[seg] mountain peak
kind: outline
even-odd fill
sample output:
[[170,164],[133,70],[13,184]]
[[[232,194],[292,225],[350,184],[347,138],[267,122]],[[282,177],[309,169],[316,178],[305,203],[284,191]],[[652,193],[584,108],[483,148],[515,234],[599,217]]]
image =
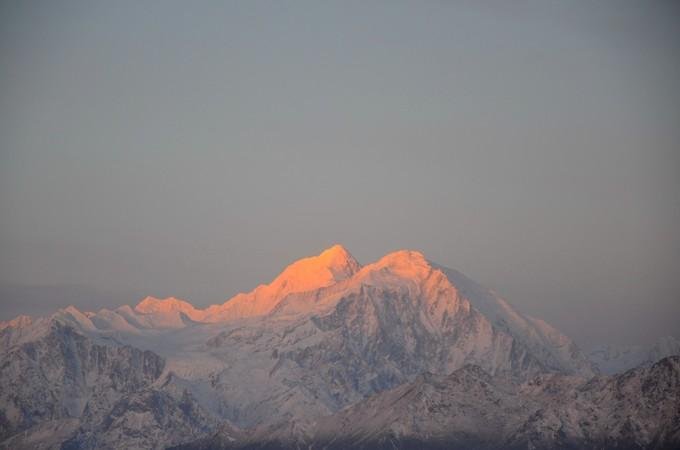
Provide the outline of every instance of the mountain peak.
[[372,270],[387,270],[400,276],[406,278],[418,278],[430,273],[433,267],[421,252],[412,250],[399,250],[388,254],[383,257],[375,263],[371,265]]
[[330,247],[322,251],[318,256],[318,258],[329,260],[330,259],[335,259],[340,258],[345,260],[348,259],[353,259],[349,252],[347,251],[345,247],[340,244],[335,244]]
[[398,250],[384,256],[376,262],[364,266],[357,278],[358,282],[366,285],[399,288],[407,287],[421,289],[445,290],[451,287],[446,277],[429,262],[421,252],[412,250]]
[[4,321],[0,322],[0,330],[7,328],[20,328],[29,326],[33,323],[33,319],[27,315],[20,315],[8,321]]
[[384,264],[399,265],[429,265],[429,263],[422,252],[416,250],[402,249],[389,253],[381,258],[378,262],[383,262]]
[[269,284],[261,285],[251,292],[238,294],[222,305],[209,308],[207,317],[209,321],[219,321],[226,317],[243,317],[266,314],[274,309],[284,297],[294,294],[318,290],[335,284],[352,277],[360,270],[361,266],[343,246],[336,244],[317,255],[299,259],[288,266]]
[[268,287],[272,291],[280,295],[288,293],[301,292],[328,286],[352,276],[362,267],[343,246],[337,244],[328,248],[316,256],[303,258],[289,265]]
[[360,265],[350,253],[341,244],[336,244],[322,251],[318,256],[314,257],[319,264],[334,272],[335,275],[344,278],[352,275],[359,270]]
[[148,296],[135,306],[135,311],[146,314],[154,313],[178,311],[183,312],[193,312],[195,309],[193,305],[185,301],[174,297],[169,297],[164,299],[160,299],[150,296]]

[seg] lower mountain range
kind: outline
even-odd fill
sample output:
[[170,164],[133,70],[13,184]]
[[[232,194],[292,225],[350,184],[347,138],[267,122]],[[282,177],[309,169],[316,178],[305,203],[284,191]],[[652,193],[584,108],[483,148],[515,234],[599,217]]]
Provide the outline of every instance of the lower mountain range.
[[202,310],[182,300],[146,298],[137,305],[86,313],[70,306],[42,319],[23,316],[0,324],[0,448],[96,449],[101,448],[317,448],[680,448],[680,356],[680,342],[669,337],[651,350],[599,348],[585,355],[572,340],[542,320],[519,312],[502,298],[458,272],[429,262],[419,251],[397,251],[363,267],[338,244],[317,255],[292,263],[271,283]]

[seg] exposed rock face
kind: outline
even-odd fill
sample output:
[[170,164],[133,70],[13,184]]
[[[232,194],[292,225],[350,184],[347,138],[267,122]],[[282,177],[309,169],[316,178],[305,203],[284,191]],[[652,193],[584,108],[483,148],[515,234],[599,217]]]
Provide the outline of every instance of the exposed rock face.
[[447,448],[478,449],[552,449],[556,448],[589,449],[615,448],[622,449],[674,449],[680,447],[680,357],[669,357],[650,367],[638,369],[613,377],[601,376],[588,380],[578,377],[554,374],[540,375],[525,383],[500,375],[493,376],[476,366],[464,366],[446,377],[423,373],[415,381],[378,394],[332,416],[321,418],[305,436],[294,435],[286,430],[253,429],[234,438],[234,433],[222,432],[211,438],[178,448],[189,449],[210,449],[300,448],[332,450],[349,448],[362,449],[443,449]]
[[[167,445],[202,437],[216,429],[216,423],[206,419],[195,402],[187,395],[178,401],[165,393],[154,390],[153,386],[160,378],[165,366],[165,360],[151,351],[145,351],[126,345],[99,343],[77,331],[70,325],[58,320],[44,320],[37,324],[41,329],[25,330],[33,339],[28,338],[24,332],[10,339],[9,333],[18,331],[9,327],[0,332],[6,340],[30,339],[9,348],[0,355],[0,378],[2,386],[0,393],[0,447],[13,449],[42,447],[91,448],[162,448]],[[150,424],[144,415],[151,415],[154,422]]]
[[[237,425],[246,427],[277,421],[312,420],[319,415],[329,414],[366,397],[409,381],[424,372],[447,374],[467,364],[476,364],[492,374],[502,373],[522,380],[542,372],[589,375],[593,373],[588,362],[569,339],[544,323],[521,315],[489,291],[460,275],[458,281],[467,291],[452,282],[445,272],[432,265],[418,252],[403,251],[388,255],[377,262],[363,267],[352,276],[326,288],[285,296],[268,315],[246,322],[236,322],[205,342],[212,354],[226,364],[214,374],[216,388],[231,406],[228,418]],[[493,309],[494,315],[491,320],[474,306],[478,299]]]
[[135,392],[150,386],[162,373],[164,362],[162,358],[149,351],[142,351],[129,346],[115,347],[94,344],[91,340],[58,322],[54,322],[46,335],[38,340],[24,343],[0,355],[0,376],[3,388],[0,394],[0,401],[3,406],[1,435],[5,437],[44,421],[82,417],[87,407],[87,414],[97,414],[109,408],[116,397]]
[[86,416],[85,425],[80,428],[77,433],[62,445],[63,450],[136,448],[143,449],[162,448],[181,442],[199,439],[214,432],[218,426],[217,421],[203,411],[196,401],[186,392],[179,399],[162,390],[148,389],[123,397],[117,401],[100,421]]
[[[488,441],[495,446],[501,435],[507,445],[525,442],[526,435],[544,435],[554,419],[567,423],[549,403],[524,400],[527,380],[556,378],[552,390],[570,389],[596,374],[592,365],[569,338],[539,319],[518,313],[503,299],[458,272],[430,263],[421,253],[407,250],[392,253],[363,267],[343,248],[335,245],[319,255],[303,259],[288,266],[272,283],[203,310],[182,300],[146,298],[139,304],[86,314],[70,306],[45,319],[23,318],[0,324],[0,445],[9,448],[56,447],[75,448],[161,448],[212,436],[220,428],[224,439],[243,445],[277,442],[325,441],[333,430],[321,427],[320,417],[340,417],[354,408],[390,392],[421,384],[433,392],[445,385],[440,398],[450,394],[457,409],[472,401],[471,392],[489,401],[470,411],[465,433],[489,427],[501,434]],[[423,422],[448,423],[434,411],[418,410]],[[406,427],[400,442],[423,437]],[[531,429],[530,414],[542,416],[539,429]],[[487,388],[482,389],[472,381],[486,377]],[[550,398],[556,405],[568,398]]]

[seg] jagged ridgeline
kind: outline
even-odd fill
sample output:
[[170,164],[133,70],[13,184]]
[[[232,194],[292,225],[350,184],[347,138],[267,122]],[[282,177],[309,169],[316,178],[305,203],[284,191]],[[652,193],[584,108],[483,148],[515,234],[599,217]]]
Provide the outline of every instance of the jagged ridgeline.
[[431,263],[418,251],[397,251],[363,267],[339,244],[317,255],[292,263],[273,282],[202,310],[183,300],[147,298],[137,305],[90,313],[68,307],[46,318],[21,317],[0,325],[2,349],[0,364],[0,446],[7,448],[163,448],[186,444],[190,448],[462,448],[593,447],[673,448],[679,443],[678,358],[671,358],[615,377],[603,376],[570,339],[542,320],[518,312],[503,299],[458,272]]

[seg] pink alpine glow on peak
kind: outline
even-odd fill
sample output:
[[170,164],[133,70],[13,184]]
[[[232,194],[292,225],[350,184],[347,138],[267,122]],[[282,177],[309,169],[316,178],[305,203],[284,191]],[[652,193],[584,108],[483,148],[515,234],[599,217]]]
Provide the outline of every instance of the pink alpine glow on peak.
[[137,313],[153,316],[163,316],[165,321],[169,318],[175,318],[170,322],[175,322],[175,325],[180,326],[182,325],[181,314],[182,314],[195,321],[203,321],[206,316],[206,310],[198,309],[188,302],[174,297],[169,297],[164,299],[160,299],[149,296],[144,299],[134,308]]
[[34,320],[30,316],[26,315],[20,315],[15,318],[11,320],[7,321],[0,321],[0,330],[7,328],[17,328],[26,327],[32,324]]
[[291,264],[270,284],[261,288],[274,296],[286,295],[290,293],[303,292],[329,286],[352,276],[360,269],[360,265],[343,246],[335,244],[318,255],[301,259]]
[[341,245],[335,244],[315,256],[306,257],[289,264],[271,283],[260,285],[251,292],[238,294],[222,304],[213,305],[205,309],[198,309],[189,303],[172,297],[164,299],[147,297],[134,308],[136,312],[144,314],[156,314],[183,313],[194,321],[209,322],[219,322],[240,318],[260,316],[270,313],[288,296],[295,294],[301,294],[335,286],[340,291],[348,289],[358,288],[362,285],[385,286],[411,286],[424,293],[453,290],[445,276],[438,270],[434,268],[421,252],[412,250],[399,250],[386,255],[376,262],[362,267],[350,253]]
[[333,285],[341,281],[351,278],[361,269],[360,265],[343,246],[336,244],[315,256],[307,257],[294,262],[287,267],[268,285],[261,285],[251,292],[239,294],[221,305],[215,305],[207,308],[206,321],[220,321],[227,318],[256,316],[266,314],[272,311],[286,295],[316,290]]
[[386,255],[376,262],[370,265],[372,270],[387,269],[405,278],[419,278],[427,274],[432,270],[432,266],[421,252],[412,250],[399,250]]
[[151,296],[148,296],[135,306],[135,310],[140,313],[148,314],[166,312],[173,312],[177,311],[187,313],[192,313],[196,310],[192,304],[183,300],[174,297],[170,297],[163,299],[156,298]]

